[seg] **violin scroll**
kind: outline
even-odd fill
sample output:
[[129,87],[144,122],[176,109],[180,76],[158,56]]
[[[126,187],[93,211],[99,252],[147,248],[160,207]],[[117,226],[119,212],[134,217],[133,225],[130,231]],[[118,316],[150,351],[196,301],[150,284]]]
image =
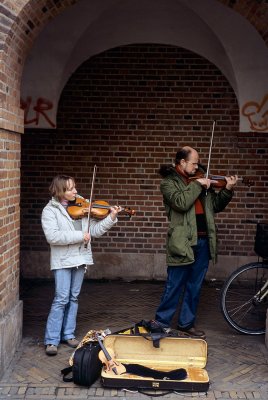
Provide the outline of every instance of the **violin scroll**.
[[254,185],[254,181],[249,178],[245,177],[242,177],[241,179],[243,184],[244,184],[249,187],[253,186]]

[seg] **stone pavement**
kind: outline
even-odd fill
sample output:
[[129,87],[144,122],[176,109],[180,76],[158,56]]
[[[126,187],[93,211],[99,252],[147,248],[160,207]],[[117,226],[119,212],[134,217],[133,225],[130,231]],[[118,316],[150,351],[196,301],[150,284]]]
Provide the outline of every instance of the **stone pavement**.
[[[72,352],[71,348],[61,344],[57,357],[49,357],[45,355],[42,341],[46,319],[53,296],[54,286],[52,281],[34,281],[21,282],[21,298],[24,303],[24,327],[22,344],[13,361],[0,382],[0,399],[55,400],[113,399],[117,398],[129,400],[153,399],[153,391],[149,397],[139,393],[135,393],[112,389],[103,389],[99,380],[90,388],[77,386],[72,383],[64,383],[60,374],[60,370],[68,365],[68,359]],[[173,393],[160,397],[166,399],[199,399],[203,398],[208,400],[251,399],[268,399],[268,352],[264,342],[264,336],[258,336],[240,335],[230,328],[222,317],[219,306],[219,287],[208,283],[203,286],[199,309],[197,325],[206,330],[208,346],[208,362],[206,368],[210,378],[210,387],[207,394],[203,393]],[[77,338],[81,339],[89,329],[102,329],[109,328],[113,331],[130,326],[143,319],[152,319],[163,289],[163,282],[135,282],[129,283],[121,281],[100,282],[96,281],[84,281],[80,298],[77,331]]]

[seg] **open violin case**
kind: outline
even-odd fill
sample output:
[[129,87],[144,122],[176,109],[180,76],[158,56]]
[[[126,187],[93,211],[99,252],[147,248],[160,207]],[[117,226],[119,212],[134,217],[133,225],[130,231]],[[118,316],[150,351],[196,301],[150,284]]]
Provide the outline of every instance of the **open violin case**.
[[[108,352],[112,354],[117,369],[116,373],[104,365],[101,372],[101,381],[103,386],[109,388],[115,388],[139,390],[142,389],[185,391],[192,392],[206,392],[209,387],[209,379],[208,374],[205,368],[207,360],[207,344],[205,340],[185,337],[165,337],[160,339],[159,343],[159,347],[155,347],[152,340],[148,337],[141,335],[112,334],[105,337],[103,343]],[[142,367],[145,367],[145,374]]]

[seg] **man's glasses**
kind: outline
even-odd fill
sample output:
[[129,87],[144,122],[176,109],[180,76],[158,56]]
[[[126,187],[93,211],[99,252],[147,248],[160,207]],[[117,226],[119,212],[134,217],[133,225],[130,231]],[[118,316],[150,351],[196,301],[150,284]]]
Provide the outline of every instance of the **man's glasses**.
[[186,163],[189,163],[195,166],[198,166],[198,163],[194,163],[190,161],[186,161]]

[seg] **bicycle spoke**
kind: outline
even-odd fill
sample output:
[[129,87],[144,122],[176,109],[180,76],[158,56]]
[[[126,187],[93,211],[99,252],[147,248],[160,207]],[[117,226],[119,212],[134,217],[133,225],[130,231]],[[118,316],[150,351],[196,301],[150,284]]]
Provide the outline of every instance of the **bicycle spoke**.
[[268,298],[268,289],[265,283],[268,279],[268,265],[260,263],[252,263],[241,267],[231,275],[222,288],[221,299],[221,309],[226,320],[233,328],[242,333],[255,334],[263,334],[265,331],[265,318]]
[[251,304],[251,300],[247,301],[246,303],[239,305],[241,306],[236,306],[235,308],[229,309],[229,313],[232,315],[235,315],[236,314],[246,306],[246,305]]
[[248,314],[250,310],[252,310],[253,307],[251,306],[246,310],[245,309],[244,314],[240,315],[240,316],[237,321],[237,323],[241,323],[245,318]]

